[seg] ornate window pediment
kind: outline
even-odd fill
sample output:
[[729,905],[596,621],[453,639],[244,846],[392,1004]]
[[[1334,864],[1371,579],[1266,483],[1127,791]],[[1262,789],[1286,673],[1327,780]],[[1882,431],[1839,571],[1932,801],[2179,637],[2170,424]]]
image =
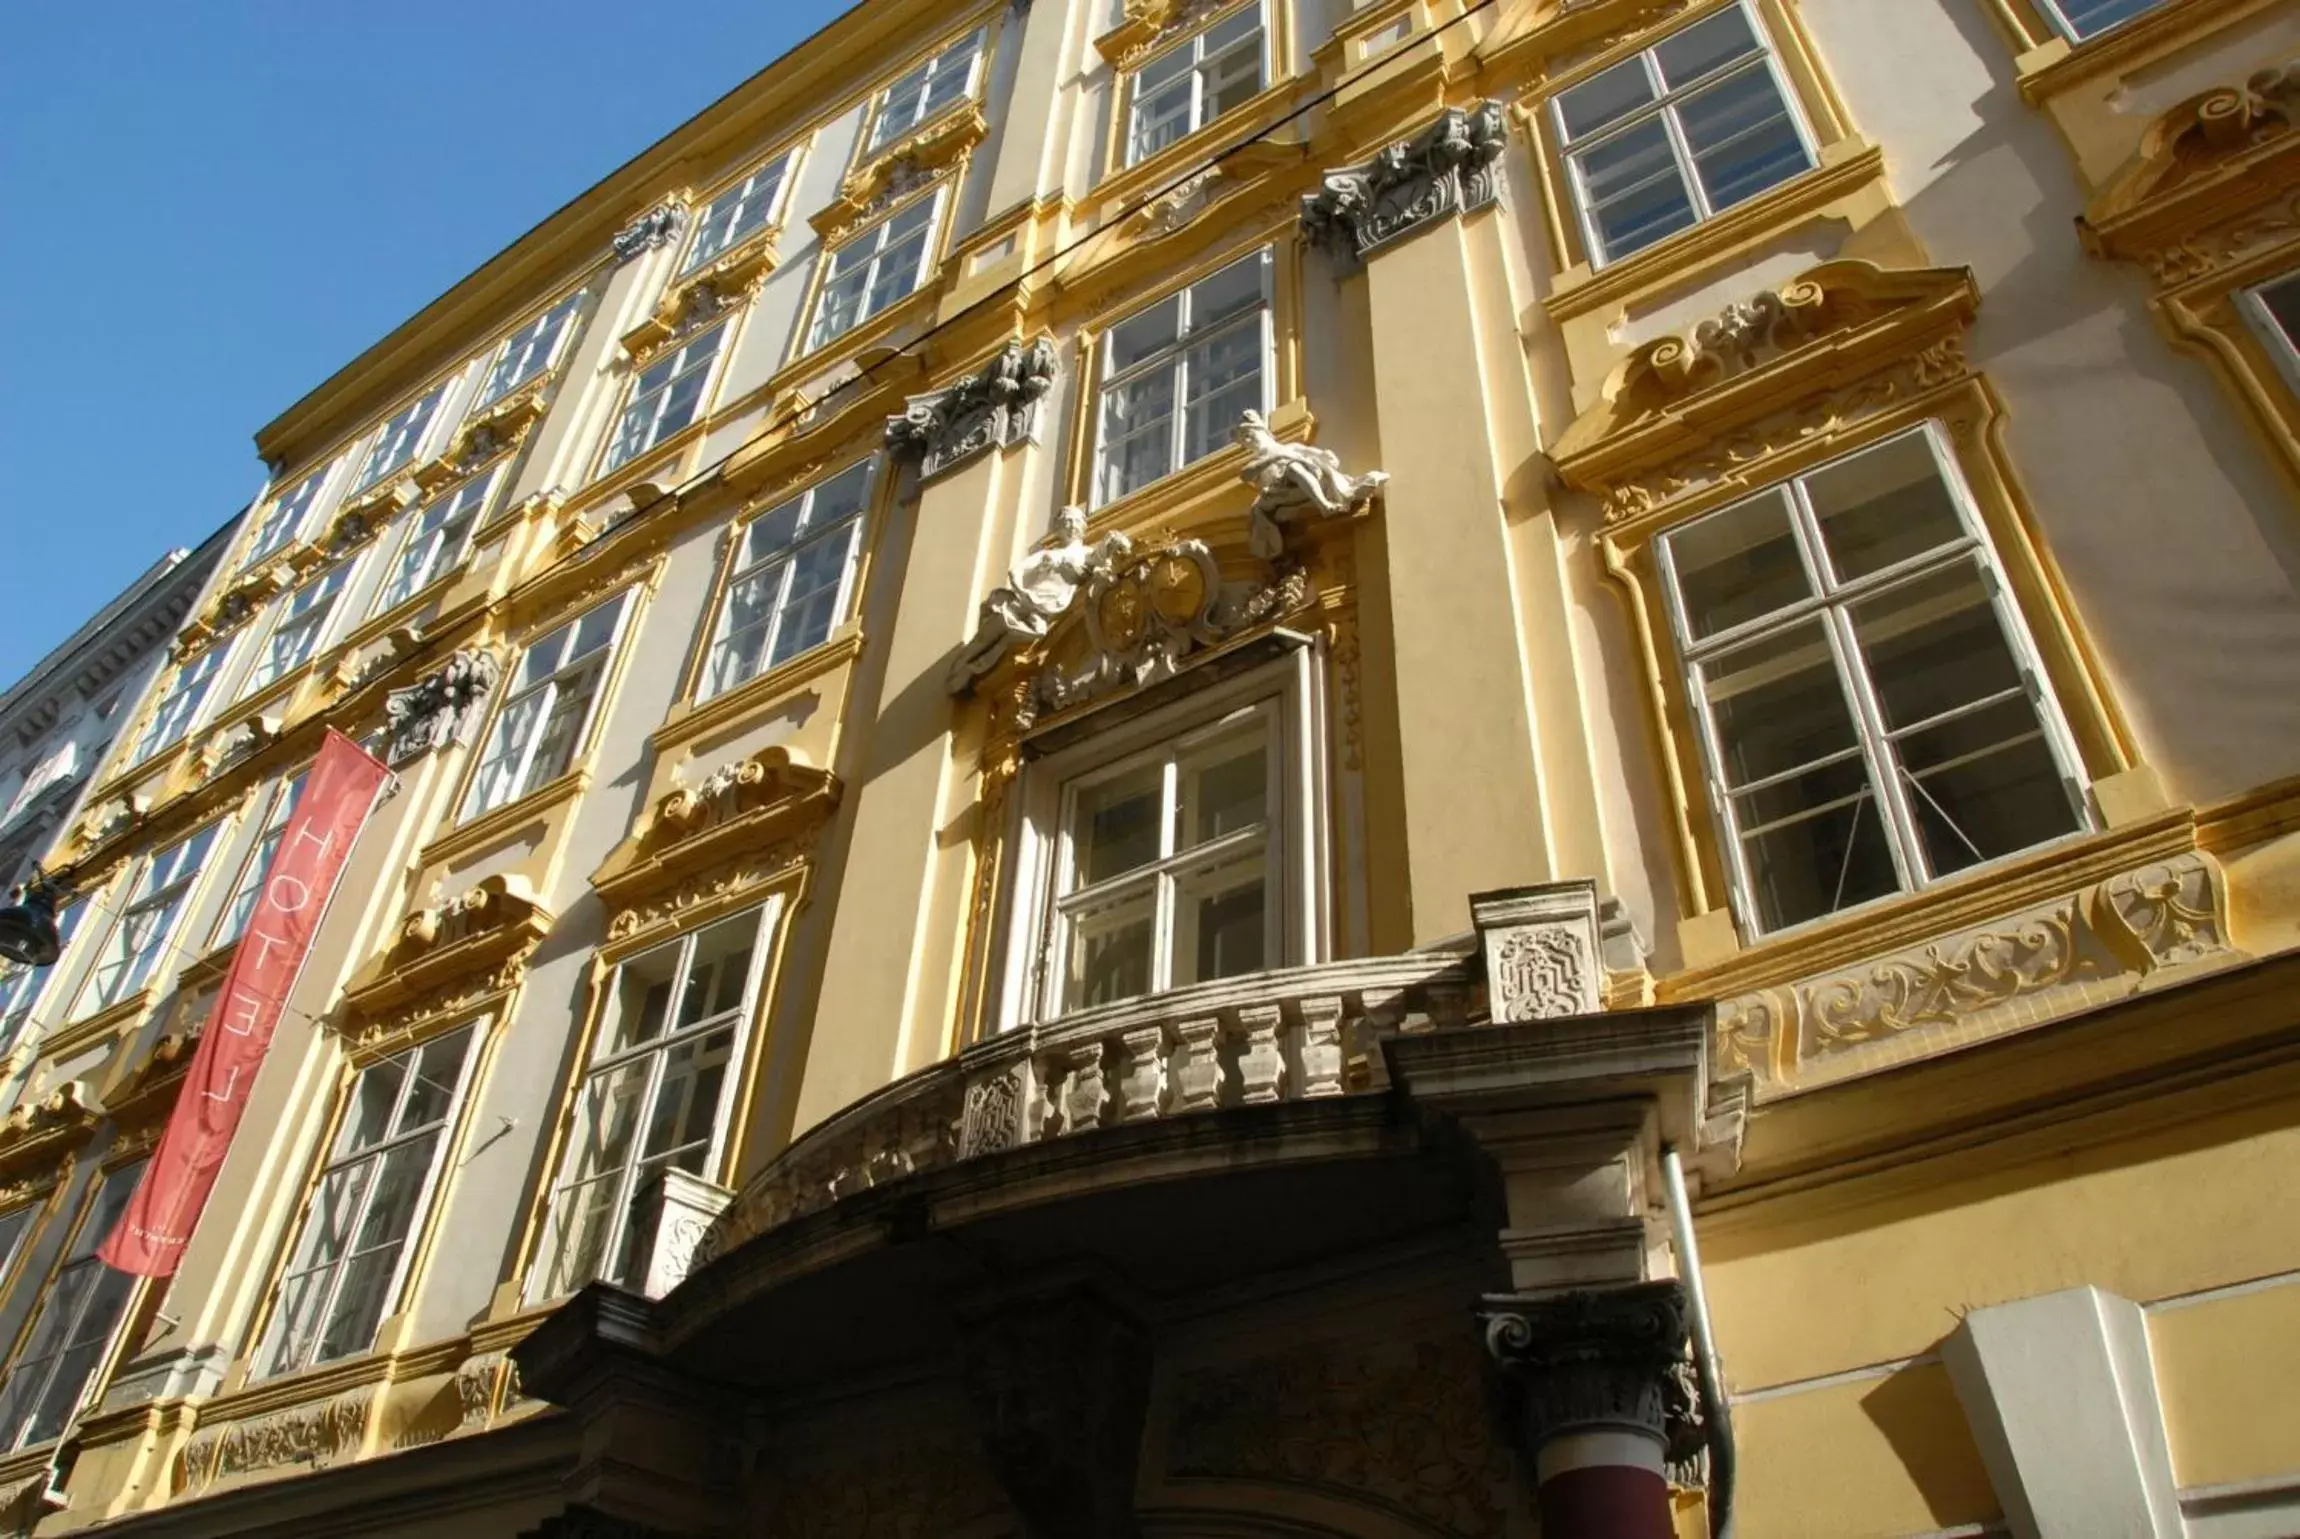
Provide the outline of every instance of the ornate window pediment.
[[1566,484],[1603,495],[1608,523],[1640,516],[1682,492],[1731,475],[1734,467],[1819,433],[1845,416],[1964,374],[1962,339],[1980,298],[1969,271],[1961,268],[1885,269],[1861,260],[1823,263],[1775,290],[1763,291],[1684,332],[1644,343],[1614,368],[1597,402],[1560,437],[1552,457]]
[[739,900],[809,855],[814,838],[839,802],[844,787],[835,774],[812,765],[798,751],[775,745],[718,768],[698,786],[677,788],[660,797],[592,877],[592,885],[609,910],[607,937],[617,943],[670,925],[693,908]]
[[1122,72],[1133,68],[1162,43],[1231,4],[1235,0],[1124,0],[1120,22],[1095,40],[1095,48],[1113,68]]
[[392,945],[356,978],[343,996],[347,1014],[366,1023],[356,1034],[363,1044],[409,1030],[422,1023],[466,1019],[484,999],[508,991],[522,979],[527,958],[555,921],[522,875],[489,876],[454,898],[416,911],[403,921]]
[[848,173],[836,198],[809,217],[809,222],[826,242],[835,242],[905,198],[946,177],[987,134],[987,121],[979,104],[971,103],[960,109],[939,116]]
[[[644,362],[668,342],[693,331],[749,300],[777,265],[779,257],[775,231],[766,231],[720,258],[673,282],[651,312],[621,337],[620,345],[635,366]],[[521,391],[532,400],[532,416],[541,416],[540,390]],[[520,400],[517,394],[491,411]]]
[[15,1191],[34,1189],[73,1151],[81,1146],[103,1113],[88,1103],[84,1086],[77,1080],[69,1080],[41,1098],[21,1104],[0,1121],[0,1190]]

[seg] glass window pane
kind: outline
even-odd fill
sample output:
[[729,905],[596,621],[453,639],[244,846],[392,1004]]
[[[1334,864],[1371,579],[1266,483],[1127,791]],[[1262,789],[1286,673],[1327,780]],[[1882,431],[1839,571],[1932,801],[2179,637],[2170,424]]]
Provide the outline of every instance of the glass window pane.
[[1194,332],[1205,331],[1224,319],[1260,305],[1263,295],[1263,258],[1259,254],[1235,263],[1198,282],[1190,289],[1191,327]]
[[1666,537],[1686,624],[1692,639],[1701,640],[1809,598],[1813,592],[1791,530],[1789,495],[1785,489],[1777,489],[1696,520]]
[[1807,495],[1820,523],[1829,562],[1839,581],[1860,577],[1964,538],[1966,531],[1926,436],[1912,433],[1824,468],[1805,478]]
[[1860,743],[1851,711],[1820,622],[1813,619],[1725,653],[1696,670],[1709,701],[1728,787],[1740,787],[1851,751]]
[[1245,732],[1197,749],[1180,760],[1179,778],[1182,803],[1177,834],[1178,848],[1188,849],[1263,824],[1267,814],[1268,769],[1265,731],[1258,721]]
[[1185,410],[1183,464],[1193,463],[1229,445],[1243,411],[1263,406],[1261,373],[1262,339],[1259,325],[1251,322],[1232,328],[1192,347],[1186,355],[1185,371],[1189,381],[1189,399]]
[[1812,163],[1771,72],[1759,64],[1693,94],[1676,109],[1712,212],[1722,211],[1809,168]]
[[618,968],[616,987],[610,1002],[611,1017],[603,1038],[602,1055],[615,1055],[663,1035],[667,1023],[682,943],[673,942],[647,951]]
[[650,1161],[673,1157],[668,1161],[692,1172],[700,1170],[712,1136],[718,1100],[733,1039],[732,1030],[719,1030],[680,1042],[666,1050],[662,1082],[650,1114],[641,1154]]
[[740,1005],[749,975],[752,953],[760,922],[760,911],[754,909],[704,929],[696,937],[676,1020],[677,1029],[683,1030]]
[[1899,584],[1853,608],[1854,627],[1887,729],[1896,730],[1989,696],[2023,687],[2022,676],[1975,565],[1961,561],[1950,568]]
[[1843,759],[1825,768],[1772,787],[1762,794],[1762,807],[1749,805],[1753,798],[1737,798],[1742,850],[1759,928],[1768,932],[1896,892],[1899,886],[1885,830],[1865,768],[1858,759]]
[[2162,0],[2057,0],[2057,6],[2061,19],[2079,41],[2096,36],[2152,10]]
[[1210,871],[1187,875],[1177,884],[1174,986],[1261,971],[1265,965],[1268,910],[1264,853],[1259,847]]
[[1677,90],[1733,61],[1763,51],[1744,11],[1735,5],[1673,34],[1652,48],[1653,56],[1667,90]]
[[393,1131],[394,1116],[404,1088],[408,1063],[404,1057],[393,1057],[373,1065],[358,1076],[336,1149],[337,1157],[352,1154],[377,1144]]
[[1696,222],[1698,217],[1662,122],[1657,117],[1635,125],[1578,153],[1575,158],[1601,257],[1610,260],[1632,253]]
[[1181,300],[1179,295],[1171,296],[1146,310],[1130,317],[1112,328],[1106,345],[1108,366],[1112,372],[1122,372],[1157,351],[1172,344],[1179,337]]
[[1557,111],[1569,141],[1578,140],[1654,101],[1654,90],[1643,57],[1627,60],[1560,94]]
[[413,1079],[401,1109],[396,1131],[402,1134],[445,1119],[462,1076],[465,1061],[476,1032],[467,1026],[424,1045],[415,1059]]
[[2019,696],[1910,734],[1895,743],[1899,765],[1929,872],[1937,877],[2074,832],[2080,827],[2076,810],[2031,701]]
[[1136,997],[1150,991],[1154,895],[1146,882],[1109,901],[1080,908],[1073,914],[1065,995],[1066,1008],[1074,1009]]
[[1091,886],[1159,859],[1162,852],[1164,765],[1155,761],[1078,790],[1073,820],[1074,857],[1078,887]]

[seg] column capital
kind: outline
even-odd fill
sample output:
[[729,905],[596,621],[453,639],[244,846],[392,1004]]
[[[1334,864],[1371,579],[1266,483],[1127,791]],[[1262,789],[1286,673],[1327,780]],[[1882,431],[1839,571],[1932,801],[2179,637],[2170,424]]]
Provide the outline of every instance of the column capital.
[[1000,352],[975,371],[938,390],[908,397],[904,412],[887,419],[885,445],[895,455],[918,460],[921,479],[930,479],[980,454],[1038,438],[1041,400],[1053,384],[1058,362],[1052,339],[1043,335],[1030,343],[1011,339]]
[[1699,1429],[1683,1370],[1687,1362],[1688,1308],[1684,1290],[1674,1279],[1547,1296],[1489,1295],[1478,1310],[1488,1349],[1510,1383],[1526,1452],[1538,1460],[1543,1446],[1567,1434],[1607,1431],[1650,1437],[1671,1460],[1683,1460],[1700,1446]]
[[1506,119],[1499,102],[1487,99],[1467,108],[1447,108],[1419,135],[1389,145],[1365,162],[1325,172],[1321,190],[1302,199],[1300,217],[1305,236],[1346,266],[1355,267],[1378,248],[1456,214],[1472,212],[1495,202],[1499,187],[1499,161],[1506,144]]

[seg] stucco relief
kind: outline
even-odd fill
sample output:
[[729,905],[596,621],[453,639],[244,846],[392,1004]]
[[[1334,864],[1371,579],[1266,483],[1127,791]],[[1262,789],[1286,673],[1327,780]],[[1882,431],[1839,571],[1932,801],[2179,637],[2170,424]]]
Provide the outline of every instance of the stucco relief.
[[1474,1337],[1393,1344],[1333,1344],[1186,1374],[1172,1401],[1168,1472],[1171,1476],[1249,1478],[1335,1490],[1388,1505],[1449,1533],[1495,1539],[1506,1533],[1512,1473],[1508,1451],[1495,1439],[1483,1389],[1486,1371]]
[[1227,6],[1234,0],[1122,0],[1119,23],[1095,39],[1096,49],[1116,71],[1130,71],[1166,42]]
[[675,200],[665,200],[644,212],[614,235],[610,243],[613,256],[618,263],[628,262],[643,254],[660,248],[678,239],[686,228],[687,214],[683,204]]
[[904,412],[887,420],[884,444],[896,456],[917,460],[921,479],[932,478],[988,452],[1039,439],[1042,400],[1054,381],[1058,358],[1050,337],[1042,336],[1030,343],[1011,341],[983,367],[938,390],[909,397]]
[[1719,1071],[1752,1074],[1761,1093],[1784,1084],[1834,1078],[1867,1062],[1862,1050],[1918,1033],[1938,1034],[1942,1047],[2035,1025],[2131,992],[2161,969],[2236,956],[2228,939],[2225,894],[2218,865],[2208,855],[2187,854],[2120,874],[2057,899],[1879,958],[1778,987],[1752,991],[1720,1002],[1716,1032]]
[[397,767],[436,749],[467,745],[500,674],[501,663],[490,651],[471,647],[454,653],[437,669],[385,698],[388,762]]
[[1238,476],[1257,492],[1249,514],[1248,548],[1263,560],[1277,560],[1285,550],[1285,525],[1295,519],[1349,517],[1365,512],[1380,496],[1389,477],[1378,469],[1354,475],[1344,470],[1337,454],[1311,444],[1283,442],[1272,434],[1260,412],[1247,409],[1233,433],[1234,439],[1247,453]]
[[325,1468],[359,1453],[376,1391],[365,1387],[316,1403],[196,1431],[179,1457],[178,1488],[194,1495],[223,1480],[292,1465],[313,1469]]
[[1507,122],[1500,103],[1488,99],[1469,108],[1447,108],[1426,130],[1410,140],[1393,143],[1364,163],[1324,173],[1322,190],[1302,199],[1300,218],[1304,236],[1346,264],[1356,264],[1381,247],[1446,218],[1476,211],[1497,201],[1500,183],[1499,163],[1507,143]]

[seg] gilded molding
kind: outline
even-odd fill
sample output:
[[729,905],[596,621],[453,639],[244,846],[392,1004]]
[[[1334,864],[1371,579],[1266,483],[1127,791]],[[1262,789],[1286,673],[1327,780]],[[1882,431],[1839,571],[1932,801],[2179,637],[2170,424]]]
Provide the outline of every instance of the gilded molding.
[[2167,968],[2241,959],[2229,940],[2228,899],[2219,863],[2192,851],[2133,868],[2049,900],[1879,957],[1723,1000],[1718,1009],[1715,1056],[1720,1074],[1750,1074],[1760,1101],[2053,1021],[2139,990]]
[[907,197],[944,179],[987,134],[987,121],[979,103],[972,102],[937,117],[848,173],[837,196],[808,219],[825,243],[836,242]]
[[526,959],[555,920],[523,875],[499,874],[481,880],[455,898],[416,911],[403,921],[391,946],[369,964],[344,992],[347,1013],[373,1020],[391,1016],[397,1008],[425,999],[427,1014],[443,1011],[442,991],[449,985],[483,979],[488,993],[516,984]]
[[611,941],[623,941],[701,904],[764,882],[806,857],[818,832],[840,800],[844,788],[832,772],[813,766],[796,750],[774,745],[716,769],[699,786],[675,788],[657,800],[590,880],[610,914],[605,933]]

